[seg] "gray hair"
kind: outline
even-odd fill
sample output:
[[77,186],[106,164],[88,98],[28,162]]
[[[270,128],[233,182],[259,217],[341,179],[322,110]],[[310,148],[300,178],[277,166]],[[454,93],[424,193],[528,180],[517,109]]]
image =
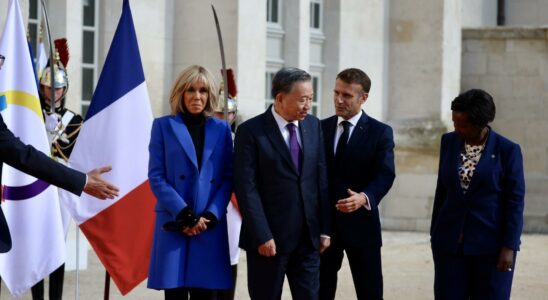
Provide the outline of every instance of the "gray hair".
[[311,75],[305,71],[297,68],[290,67],[286,67],[279,70],[275,75],[272,81],[271,95],[275,99],[278,94],[282,92],[284,93],[288,93],[292,90],[294,83],[298,82],[302,82],[311,81]]

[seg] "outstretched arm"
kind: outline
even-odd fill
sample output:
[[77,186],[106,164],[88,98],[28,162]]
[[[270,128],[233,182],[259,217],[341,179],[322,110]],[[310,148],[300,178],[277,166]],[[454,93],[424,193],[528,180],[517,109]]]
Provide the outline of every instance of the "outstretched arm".
[[26,145],[17,138],[13,134],[7,127],[0,114],[0,157],[3,162],[25,173],[57,186],[75,194],[80,195],[84,189],[86,182],[86,176],[84,173],[77,171],[58,163],[43,153],[37,150],[30,145]]
[[101,174],[109,172],[112,170],[112,166],[107,166],[95,169],[94,169],[87,173],[87,181],[84,187],[83,191],[88,194],[100,199],[112,199],[118,195],[118,188],[102,178]]

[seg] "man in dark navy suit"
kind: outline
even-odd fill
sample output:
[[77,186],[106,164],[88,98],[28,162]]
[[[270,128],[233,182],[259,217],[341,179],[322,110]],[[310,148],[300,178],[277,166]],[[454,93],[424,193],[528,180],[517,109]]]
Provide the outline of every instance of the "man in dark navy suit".
[[383,299],[383,284],[381,262],[381,230],[378,206],[391,187],[395,178],[393,133],[391,127],[368,116],[361,108],[368,98],[371,82],[369,76],[359,69],[352,68],[344,70],[337,75],[334,91],[334,100],[336,115],[322,121],[328,170],[329,194],[331,202],[333,231],[331,247],[321,255],[320,292],[320,299],[334,299],[337,285],[337,273],[340,268],[345,251],[348,258],[358,299]]
[[248,288],[251,299],[280,299],[285,275],[287,275],[293,299],[318,299],[320,253],[330,245],[329,205],[327,195],[326,166],[320,122],[315,116],[308,115],[313,95],[311,76],[305,71],[295,68],[283,68],[274,76],[272,84],[272,93],[275,103],[262,114],[245,122],[237,128],[235,140],[234,169],[235,189],[243,219],[239,245],[247,252],[248,278]]
[[[58,163],[33,147],[22,143],[7,127],[0,114],[0,187],[3,162],[25,173],[43,180],[78,195],[84,192],[100,199],[111,199],[118,195],[118,189],[114,186],[102,178],[100,174],[110,171],[112,167],[104,167],[92,170],[87,175]],[[0,253],[5,253],[11,249],[11,239],[8,226],[2,210],[0,208]],[[0,68],[1,70],[5,57],[0,54]],[[0,200],[2,196],[2,189],[0,189]]]

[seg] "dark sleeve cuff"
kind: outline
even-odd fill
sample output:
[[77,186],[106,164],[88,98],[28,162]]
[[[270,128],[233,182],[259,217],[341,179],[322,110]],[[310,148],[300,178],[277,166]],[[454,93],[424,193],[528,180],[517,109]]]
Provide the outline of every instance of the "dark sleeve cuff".
[[189,206],[187,206],[180,211],[176,217],[176,220],[180,222],[183,226],[188,227],[192,227],[198,223],[198,217],[197,217]]
[[207,225],[208,229],[213,229],[218,224],[218,220],[217,217],[211,212],[207,211],[201,216],[204,218],[210,221]]

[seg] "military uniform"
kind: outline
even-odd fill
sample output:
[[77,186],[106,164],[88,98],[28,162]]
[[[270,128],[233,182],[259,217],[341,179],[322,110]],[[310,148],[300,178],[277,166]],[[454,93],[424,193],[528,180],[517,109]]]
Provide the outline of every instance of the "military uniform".
[[[46,96],[49,100],[52,95],[45,95],[44,87],[51,87],[51,67],[46,68],[43,73],[40,82],[40,99],[46,122],[46,129],[49,141],[51,145],[51,154],[57,161],[66,164],[68,161],[83,123],[83,118],[78,114],[66,108],[65,107],[65,96],[68,89],[68,79],[67,74],[62,64],[54,64],[54,89],[64,88],[63,93],[60,97],[60,104],[51,114],[51,107],[46,101]],[[49,300],[62,299],[62,295],[64,282],[64,272],[65,264],[63,264],[50,274],[49,293]],[[44,300],[44,280],[41,280],[31,288],[32,296],[33,300]],[[70,218],[70,216],[67,210],[61,207],[61,213],[63,225],[66,234]]]
[[48,132],[48,137],[50,137],[52,155],[67,162],[74,147],[74,145],[83,123],[83,117],[66,108],[62,108],[55,111],[60,117],[60,128],[56,131],[52,133]]

